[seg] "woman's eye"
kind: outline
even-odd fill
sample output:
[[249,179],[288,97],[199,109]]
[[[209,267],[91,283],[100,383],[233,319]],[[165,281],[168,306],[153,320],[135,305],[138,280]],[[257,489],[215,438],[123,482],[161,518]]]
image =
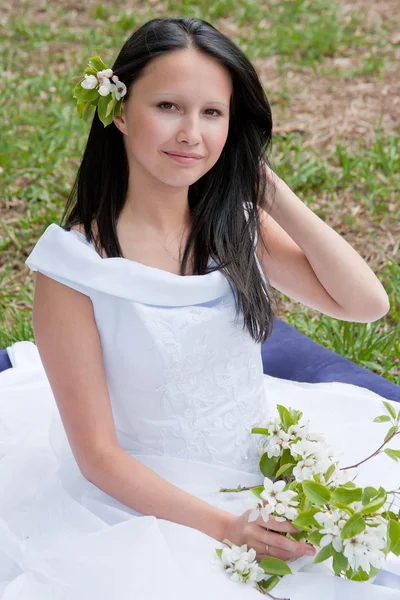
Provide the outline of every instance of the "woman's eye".
[[170,106],[175,106],[171,103],[161,103],[158,105],[159,107],[167,105]]
[[[175,105],[171,103],[163,102],[158,104],[158,107],[169,106],[175,106]],[[220,116],[221,114],[221,112],[219,110],[215,109],[208,109],[207,110],[218,114],[216,115],[210,115],[213,116]]]

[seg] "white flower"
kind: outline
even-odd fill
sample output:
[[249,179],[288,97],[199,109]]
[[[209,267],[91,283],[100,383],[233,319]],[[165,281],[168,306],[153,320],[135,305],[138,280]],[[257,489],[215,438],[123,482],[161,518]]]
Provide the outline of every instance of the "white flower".
[[339,553],[342,549],[342,541],[340,536],[344,525],[345,526],[347,514],[343,511],[333,510],[335,511],[329,512],[330,511],[315,513],[314,518],[322,527],[319,531],[320,533],[325,534],[320,541],[320,547],[324,547],[332,543],[334,549]]
[[292,455],[296,457],[299,456],[303,461],[311,455],[316,455],[320,453],[322,449],[318,443],[307,440],[301,440],[291,445],[290,450]]
[[250,492],[250,494],[245,497],[245,502],[248,508],[252,508],[253,510],[250,514],[248,518],[248,522],[252,522],[258,519],[260,514],[265,522],[268,522],[270,516],[273,511],[273,506],[268,504],[266,505],[258,498],[254,494]]
[[115,84],[115,96],[117,100],[120,100],[121,97],[125,96],[125,95],[127,91],[126,85],[122,82],[121,81],[117,81]]
[[288,430],[288,434],[292,440],[301,437],[299,438],[304,439],[307,437],[308,433],[308,422],[305,424],[296,424],[289,426]]
[[289,448],[290,436],[282,429],[277,428],[276,424],[274,422],[272,426],[269,430],[271,434],[267,441],[265,448],[269,458],[274,457],[278,457],[282,454],[283,450]]
[[98,91],[101,96],[105,96],[109,95],[112,91],[114,84],[111,84],[110,80],[109,79],[104,77]]
[[268,430],[270,436],[278,435],[279,433],[282,429],[281,423],[279,419],[274,419],[268,422],[266,427]]
[[85,74],[85,79],[81,81],[81,86],[85,89],[93,89],[98,85],[98,81],[96,77],[92,75]]
[[300,504],[297,502],[291,502],[290,504],[278,503],[275,508],[275,513],[278,515],[275,519],[279,521],[290,520],[295,520],[298,515],[298,510],[293,506]]
[[112,70],[108,68],[108,69],[98,71],[97,74],[97,75],[100,79],[104,77],[105,77],[109,78],[113,76],[113,72]]
[[236,582],[249,582],[260,581],[265,578],[265,571],[260,567],[255,559],[256,555],[256,551],[252,548],[247,552],[247,544],[245,544],[240,547],[232,544],[232,548],[223,548],[221,555],[221,560],[224,568],[230,575],[230,579]]
[[310,432],[307,437],[308,440],[318,442],[325,444],[326,444],[326,439],[324,435],[320,433],[312,432]]
[[385,555],[382,551],[385,547],[387,542],[386,537],[386,527],[370,527],[367,525],[366,529],[358,535],[352,538],[343,541],[343,554],[348,558],[350,567],[356,571],[360,566],[366,573],[370,573],[370,567],[372,566],[378,569],[382,567],[385,561]]
[[298,506],[298,502],[293,499],[297,497],[297,493],[291,490],[283,491],[286,485],[285,481],[281,480],[274,482],[268,478],[264,478],[264,489],[261,493],[261,498],[267,501],[270,508],[270,512],[275,512],[278,516],[275,518],[279,521],[283,521],[286,519],[295,519],[298,513],[294,507]]

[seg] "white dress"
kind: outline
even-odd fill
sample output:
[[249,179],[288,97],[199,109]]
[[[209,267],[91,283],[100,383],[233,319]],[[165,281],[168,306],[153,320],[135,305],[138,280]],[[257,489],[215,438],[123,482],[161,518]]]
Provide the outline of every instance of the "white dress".
[[[259,469],[259,436],[250,433],[252,427],[261,425],[275,412],[277,403],[302,409],[316,431],[324,431],[335,450],[343,454],[343,467],[365,457],[380,445],[386,426],[372,423],[373,418],[382,412],[380,396],[364,388],[342,383],[299,383],[264,375],[259,344],[255,343],[235,315],[233,291],[221,270],[204,275],[183,277],[123,258],[101,258],[81,233],[50,224],[26,260],[27,266],[89,296],[94,308],[117,435],[122,448],[175,485],[208,502],[240,516],[245,510],[244,493],[221,493],[219,488],[262,484],[263,478]],[[227,574],[213,566],[216,550],[224,545],[198,530],[152,516],[144,516],[111,497],[84,478],[74,461],[36,345],[23,340],[7,348],[13,367],[0,374],[0,597],[4,600],[205,600],[222,599],[241,600],[262,597],[255,588],[231,581]],[[399,598],[398,580],[393,574],[382,584],[351,582],[334,577],[327,564],[311,566],[312,557],[290,563],[295,575],[284,578],[273,591],[274,596],[302,600],[341,600]],[[359,484],[381,484],[393,490],[400,482],[400,467],[386,456],[378,456],[359,469]],[[392,555],[386,571],[400,575],[399,561]]]

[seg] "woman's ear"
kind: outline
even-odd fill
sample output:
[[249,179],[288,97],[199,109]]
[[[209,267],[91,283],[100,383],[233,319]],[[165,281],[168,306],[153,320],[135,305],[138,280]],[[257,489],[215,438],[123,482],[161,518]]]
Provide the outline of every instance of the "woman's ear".
[[115,116],[113,117],[113,121],[116,126],[123,134],[127,135],[127,131],[126,112],[126,105],[124,101],[123,101],[121,105],[120,115],[119,116]]

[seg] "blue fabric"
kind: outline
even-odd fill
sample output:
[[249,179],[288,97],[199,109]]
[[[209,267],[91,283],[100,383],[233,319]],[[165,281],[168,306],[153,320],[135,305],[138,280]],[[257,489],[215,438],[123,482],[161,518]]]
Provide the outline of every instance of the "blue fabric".
[[[271,335],[262,347],[263,373],[276,377],[295,381],[311,383],[337,381],[348,383],[369,389],[390,400],[400,401],[400,387],[380,376],[356,364],[321,345],[299,332],[296,328],[280,319],[275,318]],[[6,349],[0,351],[0,372],[12,366]]]
[[9,368],[12,366],[6,349],[2,350],[0,350],[0,372]]
[[321,345],[299,332],[296,328],[280,319],[275,318],[271,335],[262,347],[262,356],[264,373],[276,377],[294,381],[315,383],[320,382],[339,382],[348,383],[369,389],[378,394],[390,400],[400,401],[400,387],[384,378],[360,366],[346,358]]

